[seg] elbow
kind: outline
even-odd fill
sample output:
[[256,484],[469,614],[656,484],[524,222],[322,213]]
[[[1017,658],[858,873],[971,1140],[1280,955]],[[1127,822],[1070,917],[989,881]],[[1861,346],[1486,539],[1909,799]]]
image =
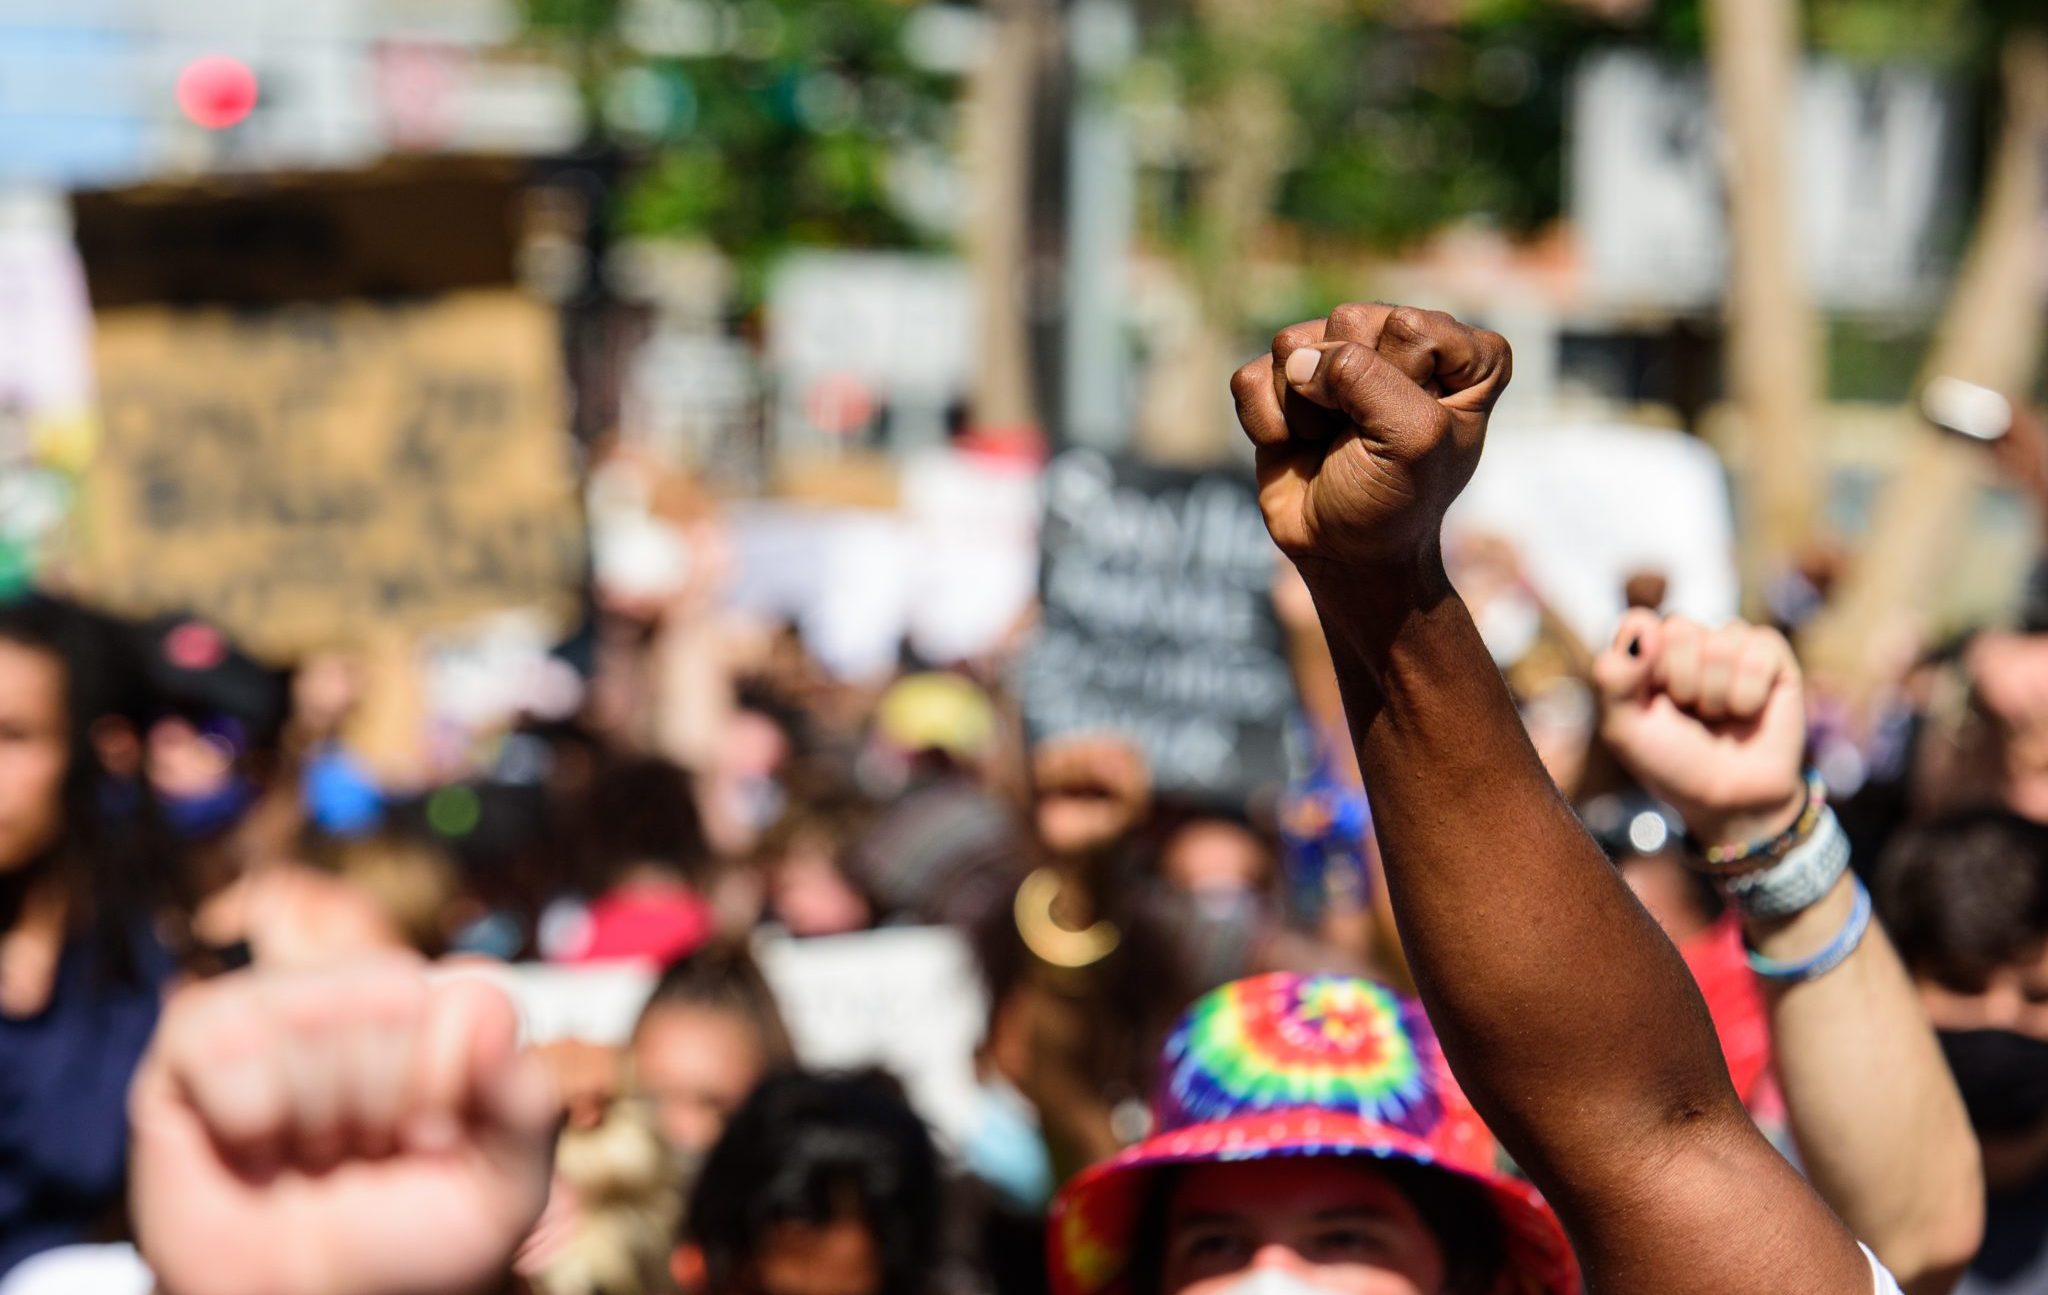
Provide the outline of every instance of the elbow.
[[1898,1279],[1906,1295],[1951,1295],[1982,1244],[1985,1222],[1985,1196],[1982,1172],[1973,1153],[1966,1175],[1958,1174],[1942,1189],[1928,1191],[1920,1221],[1883,1245],[1877,1237],[1865,1239]]

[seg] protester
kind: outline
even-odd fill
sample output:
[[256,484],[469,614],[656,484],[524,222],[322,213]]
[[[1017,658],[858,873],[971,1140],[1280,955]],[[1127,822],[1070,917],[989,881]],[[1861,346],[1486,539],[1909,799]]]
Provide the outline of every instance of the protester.
[[[1667,803],[1678,807],[1743,928],[1768,1007],[1777,1073],[1803,1166],[1823,1197],[1912,1291],[1949,1291],[1982,1238],[1983,1206],[1975,1149],[1959,1097],[1884,929],[1870,926],[1871,899],[1848,866],[1850,849],[1816,775],[1800,775],[1808,741],[1803,679],[1789,646],[1777,632],[1733,622],[1710,632],[1686,620],[1633,610],[1594,669],[1605,707],[1603,735],[1620,758]],[[1729,843],[1746,843],[1763,866],[1743,866]],[[1854,1085],[1841,1082],[1845,1067],[1869,1077]]]
[[1228,1290],[1302,1295],[1317,1290],[1402,1295],[1488,1295],[1506,1289],[1569,1295],[1578,1290],[1575,1263],[1555,1218],[1536,1192],[1498,1167],[1494,1142],[1459,1090],[1419,1005],[1367,980],[1274,973],[1216,989],[1192,1006],[1167,1044],[1161,1061],[1151,1138],[1080,1176],[1063,1191],[1049,1224],[1054,1295],[1217,1295]]
[[[1591,1289],[1670,1292],[1787,1289],[1848,1294],[1896,1285],[1760,1134],[1734,1096],[1697,992],[1679,957],[1583,832],[1540,765],[1477,630],[1443,575],[1441,518],[1476,466],[1488,417],[1510,376],[1506,343],[1441,315],[1392,307],[1348,307],[1278,335],[1271,354],[1239,370],[1233,382],[1240,420],[1257,449],[1262,507],[1275,540],[1302,569],[1331,642],[1409,960],[1450,1063],[1480,1112],[1566,1221]],[[1752,836],[1769,843],[1782,828],[1779,776],[1727,778],[1716,758],[1697,771],[1708,791],[1729,792],[1715,844],[1741,851]],[[1789,927],[1772,963],[1818,976],[1820,953],[1840,960],[1863,930],[1826,908]],[[1694,687],[1646,691],[1642,713],[1710,758],[1731,748],[1680,704],[1700,700]],[[1657,654],[1625,653],[1627,690],[1610,670],[1610,694],[1644,687]]]
[[737,1113],[703,1166],[690,1202],[687,1234],[702,1251],[706,1295],[919,1295],[928,1290],[938,1261],[941,1202],[938,1155],[928,1133],[892,1080],[873,1072],[842,1076],[786,1075],[766,1081]]
[[598,772],[584,804],[579,829],[583,851],[582,880],[593,896],[586,903],[568,901],[552,914],[542,937],[544,952],[553,960],[573,964],[625,960],[665,964],[701,946],[714,933],[715,917],[704,896],[712,857],[696,807],[694,783],[683,769],[659,757],[637,757]]
[[1979,809],[1909,828],[1894,841],[1878,868],[1877,910],[1894,939],[1943,1046],[1981,1145],[1988,1196],[1984,1241],[1959,1289],[1967,1295],[2036,1291],[2048,1286],[2048,1048],[2048,966],[2048,828],[2005,811]]
[[663,971],[634,1029],[628,1056],[632,1090],[651,1102],[659,1131],[671,1148],[696,1158],[708,1153],[732,1117],[765,1076],[794,1067],[795,1052],[772,991],[752,958],[741,947],[713,945],[682,958]]
[[[983,925],[994,1003],[984,1065],[1037,1115],[998,1128],[997,1152],[970,1140],[968,1163],[1027,1207],[1034,1188],[1018,1150],[1038,1134],[1058,1164],[1102,1160],[1063,1196],[1050,1254],[1060,1295],[1319,1290],[1443,1292],[1575,1291],[1579,1263],[1591,1291],[1896,1290],[1856,1233],[1918,1291],[1943,1290],[1974,1244],[1980,1178],[1961,1103],[1909,984],[1855,886],[1819,785],[1802,777],[1801,679],[1781,639],[1740,626],[1710,633],[1642,611],[1596,665],[1605,739],[1642,783],[1678,810],[1744,927],[1809,1187],[1761,1136],[1738,1100],[1687,967],[1582,829],[1546,775],[1485,646],[1435,561],[1436,523],[1468,473],[1508,363],[1499,341],[1441,317],[1374,306],[1287,335],[1234,385],[1259,451],[1268,523],[1312,593],[1367,785],[1384,884],[1429,1015],[1369,981],[1292,973],[1239,982],[1203,1002],[1172,1037],[1163,1088],[1146,1072],[1187,993],[1192,916],[1219,875],[1237,895],[1267,867],[1239,831],[1175,842],[1140,759],[1113,741],[1040,748],[1032,809],[1042,864]],[[436,1295],[484,1289],[576,1228],[573,1212],[532,1234],[549,1186],[546,1071],[512,1053],[510,1015],[487,990],[390,965],[356,978],[259,973],[214,981],[175,1002],[136,1092],[136,1223],[165,1295]],[[670,1272],[712,1295],[909,1295],[944,1279],[940,1183],[933,1145],[895,1087],[877,1078],[771,1077],[728,1122],[695,1183],[686,1234],[697,1251]],[[679,1046],[722,1065],[671,1133],[699,1146],[747,1073],[767,1068],[764,996],[705,964],[676,972],[643,1021],[634,1070],[657,1073]],[[669,887],[695,889],[687,791],[618,799],[607,839],[653,843],[607,853],[618,881],[650,858]],[[414,1103],[460,1091],[460,1118],[409,1119]],[[723,1016],[702,1006],[712,981],[743,990]],[[1486,1124],[1535,1187],[1501,1174]],[[984,1275],[1006,1250],[974,1251]]]
[[[119,1210],[126,1157],[126,1128],[121,1116],[124,1091],[152,1030],[173,965],[155,930],[156,909],[169,884],[173,856],[152,849],[153,802],[136,742],[141,715],[124,705],[134,670],[110,627],[72,605],[33,596],[0,606],[0,1275],[39,1251],[83,1240]],[[136,760],[115,779],[102,749],[121,751]]]

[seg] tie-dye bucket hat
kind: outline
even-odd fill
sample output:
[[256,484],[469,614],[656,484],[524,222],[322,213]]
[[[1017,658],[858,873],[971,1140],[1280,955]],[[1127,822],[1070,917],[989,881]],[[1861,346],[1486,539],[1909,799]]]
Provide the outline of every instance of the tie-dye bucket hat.
[[1288,1158],[1336,1157],[1409,1162],[1461,1177],[1482,1187],[1499,1216],[1512,1289],[1525,1295],[1578,1295],[1577,1265],[1555,1215],[1531,1186],[1501,1170],[1496,1142],[1457,1087],[1421,1006],[1372,981],[1349,977],[1276,973],[1234,982],[1206,995],[1187,1012],[1167,1043],[1154,1105],[1155,1136],[1074,1178],[1054,1203],[1048,1236],[1053,1295],[1122,1295],[1136,1230],[1155,1172],[1165,1166]]

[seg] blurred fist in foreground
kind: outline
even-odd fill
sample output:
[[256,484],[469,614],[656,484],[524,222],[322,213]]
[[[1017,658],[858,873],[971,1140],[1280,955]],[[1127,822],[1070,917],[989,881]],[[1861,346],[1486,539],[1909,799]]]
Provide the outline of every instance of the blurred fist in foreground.
[[1400,563],[1435,550],[1444,513],[1469,479],[1478,461],[1490,412],[1510,381],[1511,354],[1503,337],[1464,325],[1445,313],[1385,305],[1346,305],[1325,319],[1293,326],[1276,335],[1271,352],[1238,370],[1231,381],[1239,420],[1255,446],[1261,505],[1274,540],[1291,558],[1354,565]]
[[1806,733],[1802,678],[1788,643],[1777,631],[1736,621],[1712,630],[1680,617],[1663,618],[1643,609],[1626,613],[1612,643],[1594,663],[1594,680],[1602,699],[1602,735],[1643,786],[1679,812],[1696,838],[1709,845],[1727,845],[1775,835],[1799,816],[1805,795],[1802,773]]
[[518,1052],[515,1010],[498,989],[462,976],[430,982],[419,963],[395,959],[315,974],[238,974],[192,987],[171,1000],[131,1091],[133,1216],[140,1248],[166,1295],[474,1295],[501,1290],[515,1252],[541,1212],[548,1186],[558,1102],[540,1062]]

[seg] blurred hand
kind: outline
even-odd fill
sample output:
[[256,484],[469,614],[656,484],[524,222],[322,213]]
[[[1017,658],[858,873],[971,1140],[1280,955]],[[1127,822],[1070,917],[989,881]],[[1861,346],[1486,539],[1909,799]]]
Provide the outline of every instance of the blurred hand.
[[1102,734],[1054,738],[1040,744],[1033,753],[1033,776],[1036,799],[1036,821],[1043,844],[1056,855],[1076,859],[1104,850],[1138,827],[1150,810],[1152,793],[1150,770],[1143,752],[1122,736]]
[[172,998],[131,1091],[133,1216],[140,1250],[157,1275],[161,1295],[466,1295],[498,1289],[547,1196],[557,1104],[541,1063],[516,1051],[516,1017],[497,989],[466,977],[430,984],[417,963],[394,960],[329,973],[293,975],[238,974],[196,986]]
[[1634,609],[1625,615],[1613,642],[1594,664],[1594,680],[1602,701],[1602,735],[1643,786],[1680,812],[1695,837],[1708,844],[1735,844],[1776,834],[1795,821],[1804,803],[1803,766],[1806,731],[1802,678],[1789,646],[1778,632],[1736,621],[1711,631],[1687,620]]
[[1966,661],[1977,705],[1994,724],[2002,796],[2008,807],[2031,818],[2048,819],[2048,636],[2013,633],[1984,633],[1971,644]]
[[2038,503],[2048,503],[2048,427],[2024,401],[2012,400],[2013,421],[2006,434],[1992,444],[1992,453],[2000,472],[2014,487],[2024,492]]
[[1276,335],[1271,353],[1239,369],[1231,381],[1239,420],[1255,445],[1262,510],[1274,539],[1290,557],[1355,565],[1400,562],[1429,551],[1437,542],[1443,515],[1476,468],[1490,411],[1510,381],[1511,357],[1507,343],[1497,334],[1475,330],[1442,313],[1379,305],[1347,305],[1323,320],[1294,326]]
[[570,1127],[580,1129],[596,1128],[602,1122],[607,1109],[619,1091],[622,1060],[619,1048],[566,1038],[534,1049],[534,1054],[547,1068]]

